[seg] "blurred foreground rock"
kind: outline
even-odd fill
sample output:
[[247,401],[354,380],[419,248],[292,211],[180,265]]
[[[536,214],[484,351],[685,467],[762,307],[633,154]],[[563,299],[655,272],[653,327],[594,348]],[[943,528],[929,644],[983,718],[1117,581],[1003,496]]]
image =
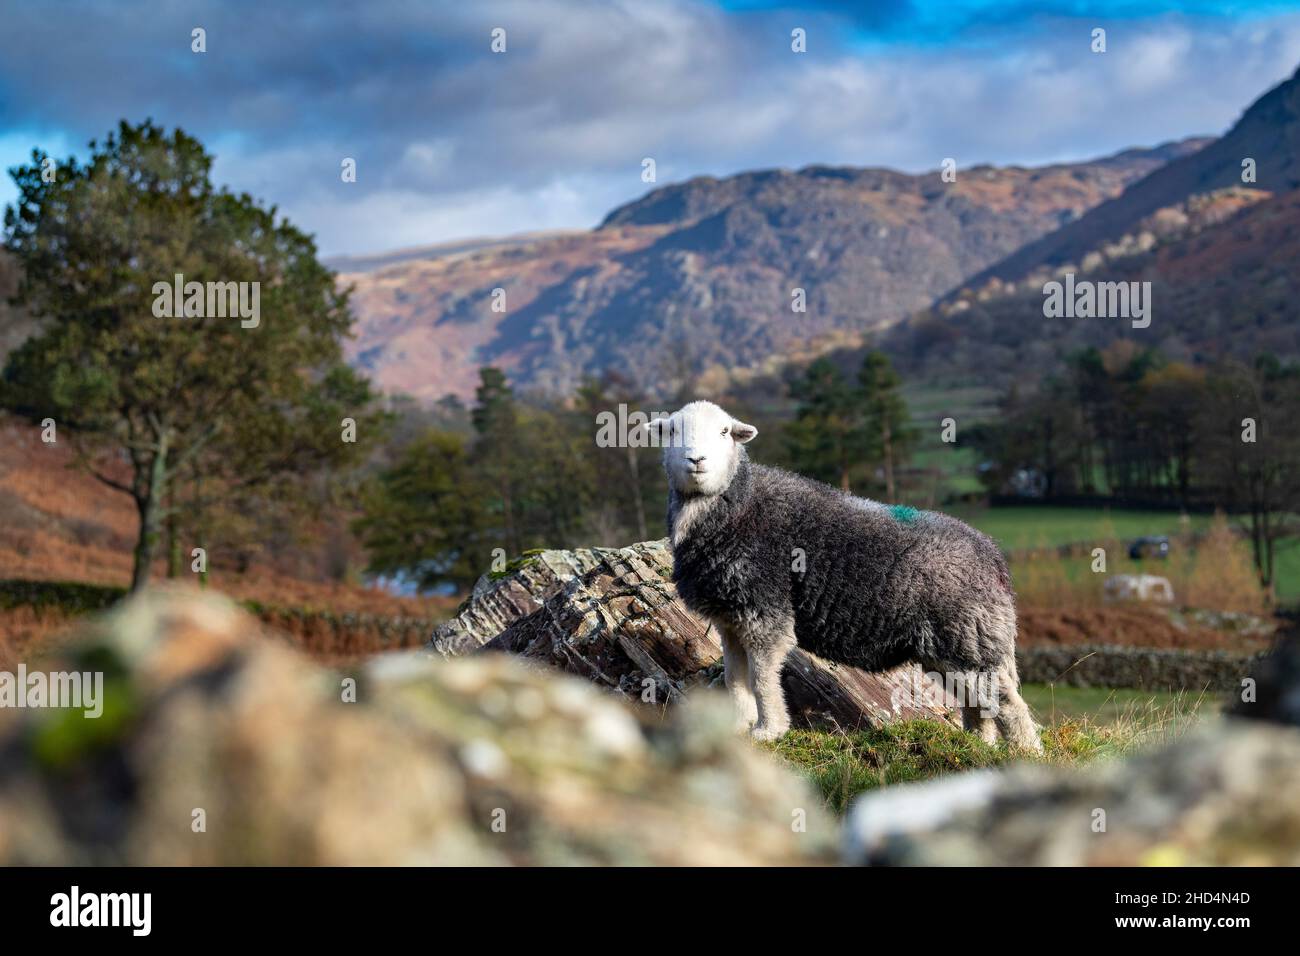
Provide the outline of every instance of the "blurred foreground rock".
[[[481,649],[507,652],[552,665],[635,699],[662,703],[679,701],[691,687],[722,683],[720,637],[680,602],[671,580],[672,554],[665,540],[619,548],[530,552],[499,576],[484,576],[456,617],[435,632],[428,645],[446,657],[459,657]],[[796,649],[787,662],[782,678],[792,716],[797,724],[838,726],[849,729],[920,717],[952,719],[940,693],[925,682],[915,665],[876,675],[832,664]]]
[[1256,700],[1235,706],[1235,716],[1210,721],[1170,745],[1111,762],[1102,761],[1071,771],[1032,765],[957,775],[928,783],[894,787],[858,798],[850,811],[845,838],[848,862],[909,865],[1300,865],[1300,712],[1300,644],[1293,633],[1260,664]]
[[1233,709],[1234,715],[1253,719],[1287,724],[1300,728],[1300,627],[1293,626],[1289,632],[1282,636],[1270,653],[1256,662],[1249,672],[1255,683],[1252,695],[1238,694]]
[[0,709],[0,864],[791,864],[827,861],[839,832],[802,780],[731,733],[729,705],[718,693],[664,719],[647,709],[634,709],[587,684],[498,654],[447,662],[419,653],[382,655],[356,674],[356,703],[345,702],[344,675],[319,668],[224,599],[196,592],[159,589],[142,595],[89,625],[86,635],[40,669],[101,671],[105,674],[104,715],[90,720],[80,710]]

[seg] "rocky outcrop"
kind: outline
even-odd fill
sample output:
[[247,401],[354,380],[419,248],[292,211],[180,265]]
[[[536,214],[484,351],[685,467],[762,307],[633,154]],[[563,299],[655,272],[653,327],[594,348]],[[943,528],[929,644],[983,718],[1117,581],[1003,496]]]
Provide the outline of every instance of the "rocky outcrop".
[[[720,637],[681,603],[671,582],[672,554],[665,540],[618,549],[583,549],[536,552],[526,556],[500,576],[483,578],[454,620],[435,631],[429,646],[448,658],[480,650],[508,652],[548,664],[645,703],[679,702],[691,687],[721,683]],[[878,725],[889,720],[922,717],[950,719],[940,692],[927,683],[917,667],[903,667],[880,675],[832,664],[797,649],[789,658],[782,678],[795,722],[853,728]]]
[[0,708],[0,864],[254,865],[457,864],[790,864],[826,862],[839,833],[807,786],[775,760],[732,735],[729,709],[722,695],[709,695],[667,715],[629,706],[588,684],[499,654],[444,661],[422,652],[381,655],[353,673],[321,669],[225,599],[193,591],[157,590],[129,600],[44,664],[51,670],[97,671],[104,675],[103,716],[88,719],[81,710]]
[[[600,551],[596,549],[578,549],[571,551],[530,551],[500,573],[490,573],[480,578],[470,597],[458,610],[454,618],[437,629],[429,643],[430,648],[445,656],[454,657],[476,650],[494,638],[516,621],[538,610],[567,583],[582,577],[600,564]],[[653,542],[629,548],[651,562],[655,562],[654,550],[659,543]]]

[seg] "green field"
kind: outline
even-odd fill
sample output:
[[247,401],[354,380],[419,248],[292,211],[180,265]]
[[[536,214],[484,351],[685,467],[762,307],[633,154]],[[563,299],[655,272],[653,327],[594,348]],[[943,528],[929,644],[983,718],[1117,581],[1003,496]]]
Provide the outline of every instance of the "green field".
[[1292,605],[1300,604],[1300,542],[1294,542],[1283,548],[1278,550],[1275,560],[1276,564],[1276,591],[1279,604]]
[[[919,441],[908,463],[909,473],[903,496],[904,503],[922,507],[934,507],[957,516],[993,537],[1007,552],[1098,542],[1117,537],[1125,545],[1141,535],[1175,535],[1205,530],[1212,516],[1196,513],[1185,517],[1174,511],[1071,508],[1045,505],[993,508],[947,503],[985,491],[977,477],[979,457],[974,448],[962,442],[964,431],[979,423],[997,419],[997,391],[977,385],[950,386],[942,383],[910,383],[902,389],[913,427],[917,430]],[[1300,542],[1280,549],[1276,556],[1276,593],[1279,604],[1300,605]],[[1126,547],[1120,555],[1108,555],[1109,573],[1145,571],[1158,574],[1159,562],[1129,563]],[[957,443],[948,445],[940,440],[941,420],[952,417],[957,425]],[[1071,579],[1090,572],[1085,561],[1071,559],[1064,570]]]
[[1171,511],[1102,510],[1029,505],[1011,507],[956,510],[956,515],[997,540],[1005,550],[1011,551],[1068,544],[1097,542],[1115,535],[1125,543],[1144,535],[1176,534],[1203,530],[1210,523],[1210,516],[1204,514],[1182,515]]
[[1104,726],[1137,719],[1149,713],[1157,713],[1190,717],[1205,716],[1221,707],[1221,701],[1212,695],[1092,687],[1083,688],[1061,685],[1023,684],[1021,693],[1042,725],[1055,725],[1067,721],[1085,720],[1096,725]]
[[[1213,517],[1205,514],[1184,515],[1170,511],[1071,508],[1055,506],[1026,505],[996,508],[953,508],[951,513],[991,536],[1008,552],[1105,541],[1108,536],[1115,536],[1126,546],[1135,538],[1146,535],[1175,535],[1205,531]],[[1279,603],[1289,605],[1300,602],[1300,542],[1280,546],[1276,556],[1276,590]],[[1126,547],[1118,554],[1108,555],[1108,573],[1160,573],[1161,562],[1157,560],[1130,561]],[[1088,557],[1072,557],[1060,560],[1060,567],[1070,580],[1080,580],[1092,572]]]
[[979,458],[974,448],[938,443],[929,444],[922,442],[913,453],[908,462],[909,469],[923,469],[928,473],[938,471],[940,476],[937,490],[926,484],[924,494],[928,495],[935,491],[934,497],[936,501],[950,500],[959,496],[982,495],[985,489],[975,475]]
[[[982,493],[984,489],[977,477],[978,456],[975,449],[961,442],[963,429],[997,417],[996,391],[983,387],[937,387],[929,385],[909,385],[902,388],[912,427],[916,430],[919,441],[908,462],[908,469],[939,473],[937,484],[933,479],[921,478],[921,494],[940,502],[961,496]],[[941,422],[946,418],[953,418],[957,427],[957,443],[946,443],[941,440]]]

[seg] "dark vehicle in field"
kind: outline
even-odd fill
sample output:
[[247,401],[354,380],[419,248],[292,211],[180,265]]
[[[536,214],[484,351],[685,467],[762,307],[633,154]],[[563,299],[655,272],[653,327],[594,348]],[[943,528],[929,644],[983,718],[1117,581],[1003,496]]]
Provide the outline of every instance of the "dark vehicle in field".
[[1129,546],[1129,558],[1136,560],[1147,558],[1158,558],[1163,559],[1168,557],[1170,548],[1169,537],[1163,536],[1145,536],[1137,539]]

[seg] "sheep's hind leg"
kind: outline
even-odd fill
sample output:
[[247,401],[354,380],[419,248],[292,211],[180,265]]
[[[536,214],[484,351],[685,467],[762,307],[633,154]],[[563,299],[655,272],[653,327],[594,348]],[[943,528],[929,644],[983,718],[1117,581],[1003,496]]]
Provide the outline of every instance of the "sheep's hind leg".
[[757,704],[751,687],[752,681],[749,657],[739,638],[725,629],[720,629],[722,636],[724,677],[734,708],[737,732],[746,733],[752,729],[758,720]]
[[928,661],[922,663],[926,670],[942,677],[945,690],[959,712],[964,730],[975,734],[985,743],[996,744],[998,732],[994,717],[998,705],[996,697],[991,694],[993,685],[987,675],[975,670],[967,670],[964,666],[942,661]]
[[998,670],[996,691],[998,703],[995,719],[998,728],[1010,746],[1042,754],[1043,747],[1038,728],[1031,715],[1028,706],[1019,692],[1019,681],[1014,662]]
[[985,710],[983,705],[977,703],[973,705],[962,705],[961,714],[963,727],[966,731],[974,733],[984,742],[990,744],[996,744],[998,733],[994,719],[985,715]]
[[788,654],[797,645],[792,622],[785,622],[781,626],[745,633],[744,645],[748,655],[755,699],[757,704],[758,720],[751,733],[755,740],[777,740],[789,730],[790,722],[780,678],[781,671]]

